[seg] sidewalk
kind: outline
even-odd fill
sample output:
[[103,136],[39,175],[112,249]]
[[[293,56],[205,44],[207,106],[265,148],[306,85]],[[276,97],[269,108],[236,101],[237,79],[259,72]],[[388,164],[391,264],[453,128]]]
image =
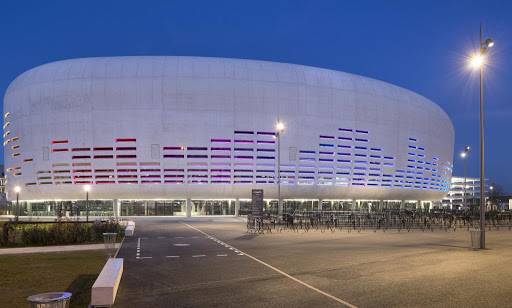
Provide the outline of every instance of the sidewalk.
[[[4,248],[0,249],[0,255],[22,254],[35,253],[39,253],[62,252],[78,251],[91,250],[98,250],[105,249],[105,244],[85,244],[83,245],[74,245],[52,246],[33,247],[11,248]],[[115,245],[117,249],[120,247],[120,243],[116,243]]]

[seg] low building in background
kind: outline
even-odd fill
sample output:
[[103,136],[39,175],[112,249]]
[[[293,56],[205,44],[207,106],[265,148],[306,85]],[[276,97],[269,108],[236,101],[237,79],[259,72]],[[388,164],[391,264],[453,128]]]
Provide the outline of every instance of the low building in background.
[[489,206],[493,209],[500,210],[511,210],[512,208],[512,195],[495,195],[491,194],[491,195],[488,202]]
[[[442,201],[442,205],[446,208],[457,209],[461,209],[474,207],[478,207],[480,203],[480,178],[460,177],[455,177],[455,176],[451,178],[451,184],[450,189],[446,197]],[[487,195],[489,191],[489,185],[487,180],[486,185],[485,191]]]

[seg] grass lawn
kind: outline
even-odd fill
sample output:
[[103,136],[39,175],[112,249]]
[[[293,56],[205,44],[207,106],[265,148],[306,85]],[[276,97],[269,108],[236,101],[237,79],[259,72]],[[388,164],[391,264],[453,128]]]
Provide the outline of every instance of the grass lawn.
[[39,293],[55,291],[67,291],[72,293],[71,307],[87,307],[90,301],[90,289],[105,263],[107,258],[103,250],[96,251],[62,252],[53,253],[13,255],[0,256],[0,307],[27,307],[26,297]]

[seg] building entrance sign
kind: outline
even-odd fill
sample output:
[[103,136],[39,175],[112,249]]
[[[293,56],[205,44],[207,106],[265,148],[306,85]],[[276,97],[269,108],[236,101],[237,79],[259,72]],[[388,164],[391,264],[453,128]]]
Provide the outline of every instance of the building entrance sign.
[[261,217],[263,214],[263,210],[264,204],[263,199],[264,193],[263,189],[253,189],[252,192],[252,205],[251,209],[252,209],[251,213],[253,216],[257,216]]

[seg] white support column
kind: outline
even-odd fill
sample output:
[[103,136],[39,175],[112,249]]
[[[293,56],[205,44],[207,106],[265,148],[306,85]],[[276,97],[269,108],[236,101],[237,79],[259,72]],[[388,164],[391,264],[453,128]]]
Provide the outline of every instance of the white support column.
[[121,204],[119,199],[113,199],[113,207],[114,217],[119,218],[121,215]]
[[192,209],[192,203],[191,199],[186,199],[186,217],[191,217]]
[[356,200],[354,199],[353,198],[351,206],[351,210],[355,210],[356,208]]
[[321,211],[322,211],[322,204],[323,200],[321,199],[319,199],[318,202],[318,210]]
[[235,200],[235,216],[237,217],[239,216],[240,204],[240,200],[241,199],[237,198]]
[[400,204],[400,208],[401,210],[405,208],[405,200],[401,200]]

